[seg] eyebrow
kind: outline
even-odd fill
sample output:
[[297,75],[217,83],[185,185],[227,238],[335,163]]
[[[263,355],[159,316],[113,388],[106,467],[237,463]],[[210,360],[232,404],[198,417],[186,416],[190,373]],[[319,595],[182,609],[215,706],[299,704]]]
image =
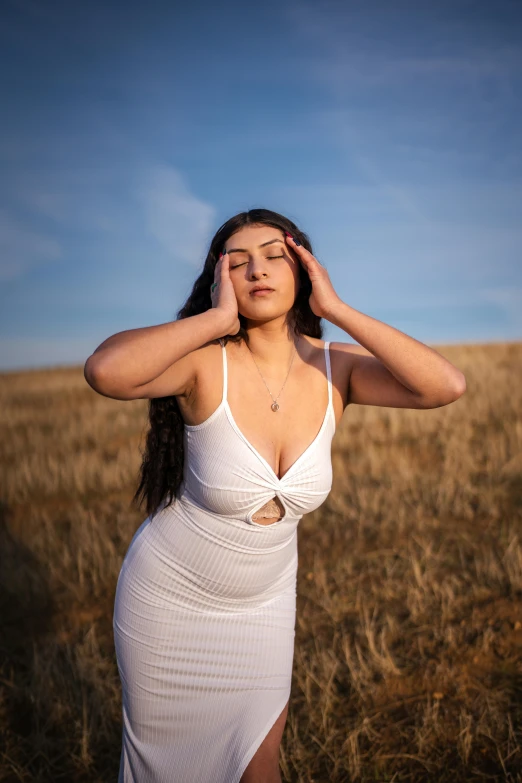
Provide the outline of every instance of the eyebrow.
[[[258,246],[260,248],[264,247],[275,242],[282,242],[283,244],[283,240],[279,238],[275,238],[275,239],[270,240]],[[230,249],[226,252],[230,255],[232,253],[244,253],[248,252],[247,250],[239,248],[232,248],[234,249]]]

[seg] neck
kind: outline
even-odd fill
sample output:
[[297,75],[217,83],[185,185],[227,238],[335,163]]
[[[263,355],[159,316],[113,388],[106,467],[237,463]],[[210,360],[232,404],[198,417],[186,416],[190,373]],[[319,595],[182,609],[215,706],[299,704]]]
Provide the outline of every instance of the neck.
[[249,340],[248,347],[257,360],[273,367],[278,365],[287,366],[290,357],[298,340],[298,336],[292,327],[287,324],[286,319],[282,318],[263,322],[253,322],[247,323],[246,328]]

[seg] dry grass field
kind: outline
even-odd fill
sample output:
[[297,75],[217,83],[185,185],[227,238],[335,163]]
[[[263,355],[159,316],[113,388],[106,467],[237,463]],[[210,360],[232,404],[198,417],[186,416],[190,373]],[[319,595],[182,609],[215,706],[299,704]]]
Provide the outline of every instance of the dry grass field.
[[[363,781],[522,781],[522,343],[437,348],[466,373],[468,392],[450,407],[424,411],[349,406],[333,441],[334,487],[324,506],[300,521],[297,622],[292,694],[280,759],[283,780],[303,783]],[[86,385],[81,368],[9,373],[0,376],[0,618],[0,781],[115,782],[120,755],[121,695],[112,637],[112,609],[118,572],[128,544],[145,515],[130,505],[146,426],[146,401],[119,402],[99,396]]]

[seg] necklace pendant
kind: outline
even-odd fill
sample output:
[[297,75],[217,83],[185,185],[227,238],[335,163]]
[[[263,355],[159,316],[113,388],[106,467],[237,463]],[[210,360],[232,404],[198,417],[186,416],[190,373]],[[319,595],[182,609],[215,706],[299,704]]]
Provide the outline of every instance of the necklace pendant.
[[279,410],[279,405],[277,402],[273,402],[271,406],[271,409],[275,412]]

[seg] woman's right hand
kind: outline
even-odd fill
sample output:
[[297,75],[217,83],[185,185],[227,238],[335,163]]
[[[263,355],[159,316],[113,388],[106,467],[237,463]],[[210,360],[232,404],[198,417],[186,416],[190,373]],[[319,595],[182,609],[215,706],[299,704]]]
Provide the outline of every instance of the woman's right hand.
[[241,327],[239,319],[238,306],[236,297],[229,272],[229,257],[225,251],[225,255],[221,255],[215,267],[214,276],[214,281],[217,285],[211,293],[212,308],[220,311],[223,317],[226,330],[224,334],[236,335]]

